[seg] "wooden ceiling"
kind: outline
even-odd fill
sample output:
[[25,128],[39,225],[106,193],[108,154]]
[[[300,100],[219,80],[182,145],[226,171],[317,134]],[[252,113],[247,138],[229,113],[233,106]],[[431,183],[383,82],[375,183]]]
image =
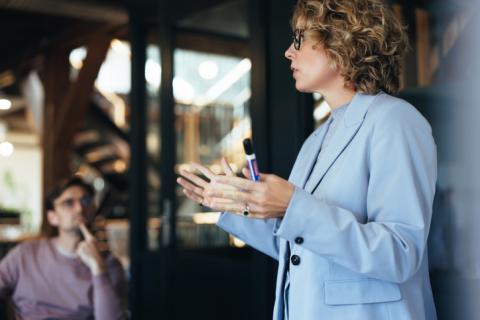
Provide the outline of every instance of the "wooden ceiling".
[[[53,47],[57,48],[63,46],[72,48],[82,42],[82,36],[87,35],[104,26],[110,24],[127,24],[127,15],[125,9],[119,6],[117,10],[103,6],[96,6],[85,3],[85,8],[82,14],[71,12],[78,7],[72,6],[49,6],[48,1],[41,7],[41,1],[8,1],[8,5],[0,3],[0,47],[0,73],[10,69],[16,74],[21,73],[33,63],[33,59],[40,53],[44,53]],[[98,12],[103,12],[104,17],[113,16],[112,20],[98,18]],[[96,2],[112,4],[113,0],[103,0]],[[123,22],[119,17],[119,12],[123,12],[125,17]],[[88,14],[96,9],[100,11],[93,14]],[[67,1],[55,1],[60,4]],[[64,9],[60,13],[59,9]]]

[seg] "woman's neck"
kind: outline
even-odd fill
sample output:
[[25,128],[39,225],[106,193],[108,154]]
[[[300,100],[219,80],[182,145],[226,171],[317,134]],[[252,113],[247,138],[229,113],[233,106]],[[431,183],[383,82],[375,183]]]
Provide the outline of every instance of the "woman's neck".
[[326,101],[332,110],[333,110],[344,105],[348,103],[352,100],[356,93],[356,92],[353,88],[343,87],[345,88],[341,88],[330,90],[327,92],[322,93],[323,96]]

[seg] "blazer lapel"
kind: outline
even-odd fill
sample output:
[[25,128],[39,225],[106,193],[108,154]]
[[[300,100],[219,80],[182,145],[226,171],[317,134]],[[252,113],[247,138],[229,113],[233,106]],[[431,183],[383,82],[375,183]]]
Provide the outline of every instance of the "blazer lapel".
[[[297,185],[304,189],[308,178],[309,177],[315,163],[320,148],[325,137],[329,122],[329,120],[327,120],[314,132],[311,143],[311,147],[306,149],[306,154],[298,160],[302,159],[298,166],[295,164],[295,169],[299,171],[299,174],[294,176],[297,177],[298,175],[298,181],[292,181],[293,183],[297,182]],[[292,174],[293,177],[293,171]]]
[[[328,170],[343,151],[346,148],[360,128],[368,108],[375,98],[377,96],[368,95],[357,93],[348,107],[342,120],[326,148],[322,150],[322,156],[312,172],[304,179],[309,181],[304,187],[305,190],[311,193],[316,189]],[[315,157],[312,161],[316,161]],[[310,173],[311,169],[307,172]]]

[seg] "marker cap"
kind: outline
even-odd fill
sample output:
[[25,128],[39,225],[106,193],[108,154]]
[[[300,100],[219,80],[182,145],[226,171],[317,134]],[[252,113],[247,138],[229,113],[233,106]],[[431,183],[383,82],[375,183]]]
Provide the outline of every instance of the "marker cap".
[[253,145],[251,139],[247,138],[243,140],[243,144],[245,152],[248,155],[253,155],[254,151],[253,150]]

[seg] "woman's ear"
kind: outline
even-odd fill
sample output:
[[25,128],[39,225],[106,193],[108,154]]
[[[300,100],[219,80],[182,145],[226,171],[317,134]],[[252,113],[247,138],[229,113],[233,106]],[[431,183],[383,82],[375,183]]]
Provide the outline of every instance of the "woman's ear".
[[335,72],[339,71],[338,70],[338,66],[336,62],[334,61],[330,61],[329,64],[330,69]]
[[53,226],[58,226],[59,222],[58,216],[56,212],[52,210],[48,210],[47,215],[47,219],[50,225]]

